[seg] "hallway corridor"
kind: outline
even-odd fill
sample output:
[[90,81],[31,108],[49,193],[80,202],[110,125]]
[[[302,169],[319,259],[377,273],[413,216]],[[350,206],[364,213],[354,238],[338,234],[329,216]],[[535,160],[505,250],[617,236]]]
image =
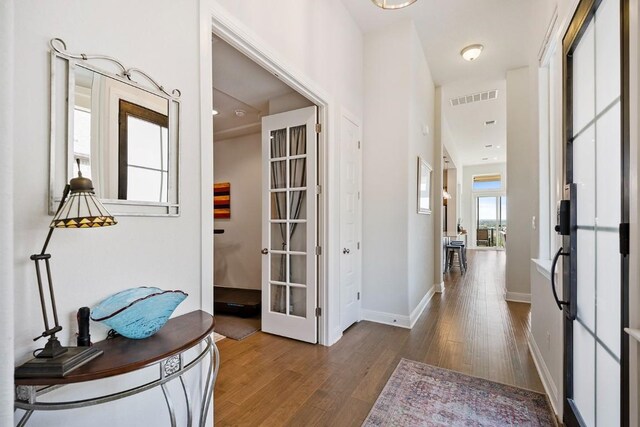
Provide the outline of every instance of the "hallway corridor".
[[311,345],[259,332],[241,342],[227,339],[218,342],[221,355],[221,368],[215,391],[215,411],[216,425],[305,425],[360,426],[401,357],[540,392],[544,391],[528,349],[526,335],[529,318],[529,304],[507,303],[503,300],[505,253],[501,251],[469,251],[468,256],[468,272],[462,277],[456,269],[446,275],[445,293],[434,296],[412,330],[363,321],[348,329],[341,340],[330,348]]

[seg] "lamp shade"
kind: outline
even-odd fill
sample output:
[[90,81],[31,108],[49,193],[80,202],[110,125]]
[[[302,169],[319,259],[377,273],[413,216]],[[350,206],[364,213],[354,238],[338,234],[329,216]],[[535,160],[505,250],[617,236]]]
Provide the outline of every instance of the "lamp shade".
[[380,8],[389,10],[396,9],[400,9],[408,6],[416,2],[418,0],[372,0],[372,2]]
[[79,176],[70,181],[70,186],[69,195],[64,204],[58,211],[54,217],[50,225],[51,228],[89,228],[109,226],[117,224],[117,221],[108,211],[96,197],[91,180],[83,177],[80,173]]

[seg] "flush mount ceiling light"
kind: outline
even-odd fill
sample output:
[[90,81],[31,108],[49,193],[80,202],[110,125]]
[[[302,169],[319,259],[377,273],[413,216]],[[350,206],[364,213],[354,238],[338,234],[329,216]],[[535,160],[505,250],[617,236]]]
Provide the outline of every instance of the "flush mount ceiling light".
[[214,109],[212,111],[212,115],[215,116],[219,114],[219,111]]
[[482,52],[484,48],[484,46],[480,44],[476,44],[465,47],[460,53],[461,55],[466,61],[470,61],[470,62],[475,60],[479,57]]
[[236,116],[240,118],[245,116],[246,115],[246,111],[241,109],[236,109],[234,112]]
[[416,2],[418,0],[371,0],[375,5],[383,9],[388,10],[400,9],[408,6]]

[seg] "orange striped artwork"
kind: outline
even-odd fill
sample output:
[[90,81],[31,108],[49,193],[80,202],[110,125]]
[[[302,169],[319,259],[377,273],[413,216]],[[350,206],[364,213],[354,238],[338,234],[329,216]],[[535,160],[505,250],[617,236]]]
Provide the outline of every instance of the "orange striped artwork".
[[214,183],[214,219],[230,219],[230,183],[226,182],[227,183]]

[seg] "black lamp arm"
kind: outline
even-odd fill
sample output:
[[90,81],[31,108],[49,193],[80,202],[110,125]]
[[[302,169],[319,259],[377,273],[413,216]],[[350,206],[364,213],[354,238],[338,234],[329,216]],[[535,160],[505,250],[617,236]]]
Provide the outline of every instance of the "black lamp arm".
[[[55,334],[63,329],[59,324],[50,266],[50,261],[51,255],[45,252],[51,239],[54,228],[50,227],[41,252],[38,254],[31,255],[30,259],[34,261],[35,265],[41,307],[45,329],[40,336],[34,338],[34,341],[43,337],[51,337],[47,346],[52,347],[59,347]],[[45,292],[40,265],[41,260],[45,262],[45,271],[48,291],[51,302],[54,326],[50,328],[45,299]],[[70,185],[66,184],[60,203],[56,211],[56,215],[60,212],[67,198],[70,191]],[[50,349],[45,348],[45,352],[51,357],[62,351],[56,348]]]

